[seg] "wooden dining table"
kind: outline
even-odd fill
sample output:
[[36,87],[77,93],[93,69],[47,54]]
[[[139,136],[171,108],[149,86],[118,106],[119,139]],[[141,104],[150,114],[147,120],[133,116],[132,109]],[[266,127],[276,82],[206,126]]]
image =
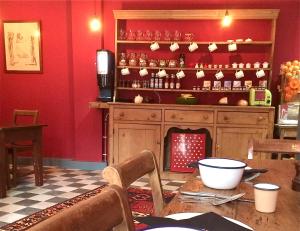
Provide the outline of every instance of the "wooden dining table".
[[0,167],[1,171],[0,176],[0,198],[6,197],[7,185],[7,160],[6,162],[7,155],[6,150],[6,145],[10,143],[14,143],[22,141],[31,141],[33,146],[33,151],[32,153],[34,169],[35,179],[35,185],[39,186],[43,185],[43,169],[41,148],[42,144],[42,129],[47,125],[39,124],[32,125],[8,125],[0,126]]
[[255,204],[250,202],[233,201],[217,206],[211,205],[209,202],[191,201],[182,200],[179,192],[163,210],[161,215],[164,216],[177,213],[202,213],[213,212],[223,216],[237,220],[249,226],[254,230],[268,231],[269,230],[300,231],[300,192],[294,191],[291,189],[292,180],[295,176],[296,172],[294,160],[246,160],[249,167],[256,168],[267,168],[268,172],[262,174],[249,182],[241,182],[238,187],[232,190],[218,190],[209,188],[205,186],[197,175],[199,175],[198,171],[181,187],[180,191],[202,191],[228,195],[236,194],[242,192],[246,193],[244,198],[254,200],[254,194],[253,183],[265,182],[279,185],[281,187],[278,195],[276,211],[273,213],[262,213],[255,210]]

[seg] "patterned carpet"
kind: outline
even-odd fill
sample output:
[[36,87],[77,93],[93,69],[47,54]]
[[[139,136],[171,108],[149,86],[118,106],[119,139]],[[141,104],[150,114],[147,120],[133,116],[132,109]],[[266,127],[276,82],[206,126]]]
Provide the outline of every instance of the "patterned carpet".
[[[2,227],[1,226],[1,230],[10,231],[20,231],[25,230],[46,219],[56,214],[62,210],[66,208],[70,207],[81,201],[89,198],[101,192],[105,185],[98,188],[61,203],[55,205],[43,210],[39,211],[17,221]],[[134,216],[144,216],[152,214],[154,210],[153,206],[153,202],[150,190],[146,189],[136,188],[128,188],[128,194],[129,202]],[[169,192],[165,192],[164,195],[167,203],[174,197],[175,193]],[[144,226],[135,221],[136,230],[144,228]]]

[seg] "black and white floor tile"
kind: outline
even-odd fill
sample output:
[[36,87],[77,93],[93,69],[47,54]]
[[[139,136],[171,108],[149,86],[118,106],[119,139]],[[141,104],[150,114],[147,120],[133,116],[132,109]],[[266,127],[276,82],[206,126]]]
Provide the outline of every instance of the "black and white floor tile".
[[[0,228],[5,225],[13,222],[34,213],[84,193],[94,189],[106,183],[106,182],[102,177],[101,170],[92,170],[66,169],[50,166],[46,166],[44,169],[45,176],[44,177],[44,185],[40,187],[34,185],[34,176],[33,174],[20,178],[20,182],[18,182],[18,186],[9,190],[6,198],[0,199]],[[174,181],[162,180],[163,189],[170,191],[177,191],[180,186],[185,182],[183,181]],[[144,188],[149,188],[148,180],[143,178],[142,178],[132,184],[136,186]]]

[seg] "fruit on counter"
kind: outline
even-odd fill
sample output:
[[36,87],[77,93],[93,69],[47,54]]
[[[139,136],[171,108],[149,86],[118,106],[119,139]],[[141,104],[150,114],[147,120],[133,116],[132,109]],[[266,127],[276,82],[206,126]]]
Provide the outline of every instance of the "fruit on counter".
[[227,105],[228,103],[228,98],[226,97],[222,97],[219,101],[218,103],[220,104]]
[[284,99],[287,103],[288,102],[292,101],[297,94],[300,93],[300,61],[298,60],[294,60],[292,61],[288,61],[282,64],[281,63],[280,72],[281,74],[284,78],[284,84],[283,93]]
[[237,103],[238,106],[248,106],[248,101],[243,99],[240,99]]

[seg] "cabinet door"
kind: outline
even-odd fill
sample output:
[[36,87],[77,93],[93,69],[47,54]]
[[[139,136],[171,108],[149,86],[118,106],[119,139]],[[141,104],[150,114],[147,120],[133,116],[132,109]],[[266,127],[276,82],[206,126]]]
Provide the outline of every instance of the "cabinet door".
[[153,151],[157,157],[157,161],[159,162],[160,150],[160,125],[152,125],[130,124],[114,124],[114,153],[113,164],[118,163],[123,161],[128,158],[137,154],[143,150],[146,149]]
[[251,138],[255,138],[259,139],[267,137],[267,129],[261,128],[242,128],[240,127],[228,128],[220,127],[222,128],[217,128],[216,157],[221,157],[237,159],[247,159],[247,154],[248,140]]

